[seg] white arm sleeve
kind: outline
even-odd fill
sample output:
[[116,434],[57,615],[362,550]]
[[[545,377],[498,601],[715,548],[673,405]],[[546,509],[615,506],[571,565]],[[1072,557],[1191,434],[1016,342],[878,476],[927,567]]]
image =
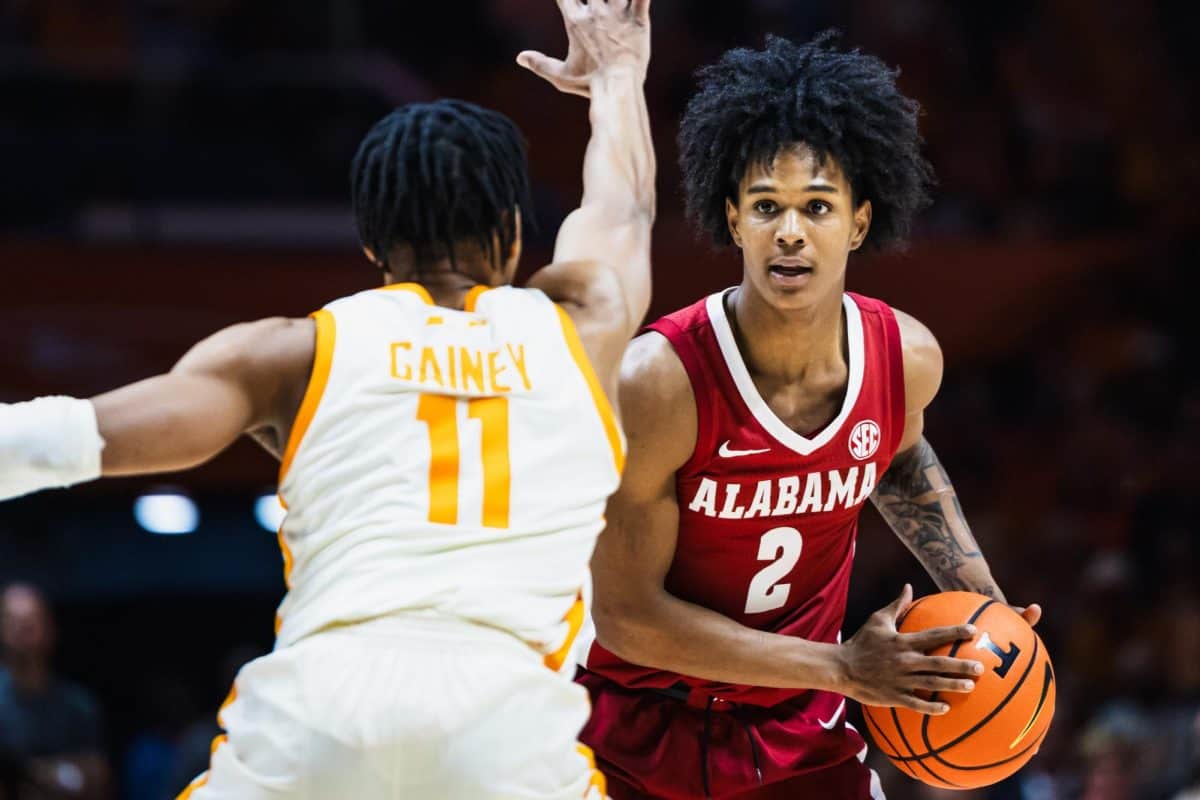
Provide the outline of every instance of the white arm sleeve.
[[105,444],[99,433],[95,409],[91,401],[65,397],[45,397],[12,405],[0,403],[0,502],[44,489],[64,487],[96,479],[101,476],[101,453]]

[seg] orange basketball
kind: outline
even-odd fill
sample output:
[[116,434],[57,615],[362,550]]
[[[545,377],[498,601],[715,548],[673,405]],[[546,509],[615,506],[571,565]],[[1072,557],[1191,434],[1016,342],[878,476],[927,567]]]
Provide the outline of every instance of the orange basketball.
[[967,789],[991,785],[1015,773],[1035,755],[1049,728],[1055,707],[1055,680],[1052,665],[1042,641],[1022,617],[1004,604],[971,592],[948,592],[924,597],[912,604],[899,625],[901,632],[909,633],[929,628],[970,623],[978,629],[974,640],[956,642],[929,653],[981,661],[986,669],[971,693],[934,693],[932,698],[949,704],[950,712],[940,716],[929,716],[904,708],[862,707],[868,729],[877,746],[902,772],[925,783],[949,789]]

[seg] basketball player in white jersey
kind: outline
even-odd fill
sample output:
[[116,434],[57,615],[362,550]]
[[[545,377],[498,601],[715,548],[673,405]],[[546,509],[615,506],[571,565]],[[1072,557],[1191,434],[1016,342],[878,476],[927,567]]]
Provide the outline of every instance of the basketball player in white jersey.
[[559,1],[570,42],[565,61],[526,51],[517,61],[559,89],[590,98],[592,134],[584,165],[584,197],[559,232],[554,263],[538,272],[525,290],[510,287],[521,252],[521,213],[530,206],[526,159],[519,132],[506,117],[465,103],[446,101],[400,108],[367,134],[353,165],[354,205],[366,254],[382,270],[385,286],[334,302],[307,320],[269,319],[228,328],[196,346],[169,373],[87,400],[56,397],[0,406],[0,499],[109,476],[168,472],[203,463],[249,432],[281,458],[280,495],[289,510],[280,534],[289,591],[280,608],[276,651],[243,669],[219,718],[227,733],[214,742],[212,765],[182,795],[197,800],[277,798],[575,798],[603,796],[602,779],[576,737],[588,715],[586,692],[558,672],[583,618],[581,595],[607,498],[617,487],[624,460],[623,438],[612,406],[619,359],[648,307],[655,168],[643,88],[649,56],[649,0]]

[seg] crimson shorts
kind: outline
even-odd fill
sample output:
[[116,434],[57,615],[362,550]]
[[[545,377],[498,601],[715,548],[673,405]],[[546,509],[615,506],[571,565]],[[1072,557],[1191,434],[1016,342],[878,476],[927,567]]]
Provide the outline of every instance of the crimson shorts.
[[810,797],[826,800],[883,800],[878,776],[863,764],[867,748],[861,736],[841,719],[830,731],[802,711],[803,703],[785,703],[769,708],[721,702],[649,689],[629,689],[596,674],[581,669],[577,680],[588,689],[592,704],[592,714],[580,737],[595,753],[600,770],[606,775],[611,800],[733,800],[793,800]]

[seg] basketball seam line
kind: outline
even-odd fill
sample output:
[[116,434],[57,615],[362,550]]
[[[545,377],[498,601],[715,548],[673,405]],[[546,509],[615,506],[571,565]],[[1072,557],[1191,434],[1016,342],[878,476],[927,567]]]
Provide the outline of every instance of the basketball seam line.
[[880,738],[893,752],[889,753],[880,749],[883,754],[891,760],[895,766],[899,767],[912,778],[916,779],[915,771],[909,766],[906,759],[900,756],[900,750],[886,734],[880,725],[868,714],[864,713],[864,719],[872,733],[877,739],[877,745]]
[[913,757],[913,762],[931,775],[930,776],[948,786],[958,788],[965,788],[943,778],[932,770],[922,759],[915,758],[915,751],[909,743],[906,735],[900,723],[896,708],[894,706],[890,709],[894,724],[902,742],[906,748]]

